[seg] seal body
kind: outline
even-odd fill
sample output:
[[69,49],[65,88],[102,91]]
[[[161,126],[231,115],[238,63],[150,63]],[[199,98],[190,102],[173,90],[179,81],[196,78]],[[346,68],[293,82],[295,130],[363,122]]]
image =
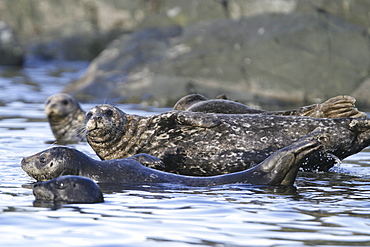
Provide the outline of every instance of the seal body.
[[244,183],[260,185],[292,185],[295,181],[298,169],[304,159],[324,145],[319,140],[325,140],[323,133],[318,131],[306,136],[298,141],[289,146],[277,151],[258,165],[248,170],[229,174],[207,177],[198,177],[173,174],[146,167],[136,160],[138,159],[145,160],[149,163],[160,161],[159,159],[146,154],[140,154],[131,158],[100,161],[92,159],[81,152],[77,150],[64,147],[55,147],[26,158],[22,159],[22,168],[29,175],[39,180],[45,180],[57,177],[61,174],[69,174],[87,177],[99,183],[127,183],[131,184],[154,183],[168,183],[189,186],[210,186],[234,183]]
[[101,105],[93,108],[87,113],[85,121],[88,142],[102,160],[122,158],[139,153],[147,153],[162,159],[165,165],[165,171],[182,174],[204,176],[230,173],[247,169],[259,163],[278,150],[291,144],[319,127],[330,134],[332,144],[329,152],[322,153],[318,152],[315,157],[311,157],[305,167],[309,169],[318,169],[326,170],[335,164],[337,158],[342,159],[359,151],[370,144],[370,120],[345,118],[335,119],[326,119],[291,116],[269,116],[258,114],[210,114],[198,112],[178,111],[172,111],[144,117],[135,115],[126,114],[117,108],[110,105]]
[[365,118],[366,114],[358,110],[355,106],[356,101],[354,97],[343,95],[345,96],[337,96],[329,99],[323,103],[306,106],[293,110],[281,111],[268,111],[255,109],[241,103],[225,99],[208,99],[204,96],[199,94],[190,94],[178,100],[173,109],[178,110],[200,112],[212,113],[235,114],[259,114],[270,115],[293,116],[293,115],[300,116],[304,116],[320,118],[340,118],[344,117],[359,118]]
[[68,94],[63,93],[59,93],[51,96],[46,100],[44,109],[54,136],[55,136],[57,142],[62,143],[75,143],[81,141],[86,141],[86,138],[83,132],[85,112],[81,108],[78,102],[75,98]]
[[72,176],[62,176],[45,182],[40,182],[33,184],[33,193],[37,201],[49,201],[53,202],[57,204],[76,203],[95,203],[104,201],[102,193],[99,186],[95,182],[90,179],[82,177]]

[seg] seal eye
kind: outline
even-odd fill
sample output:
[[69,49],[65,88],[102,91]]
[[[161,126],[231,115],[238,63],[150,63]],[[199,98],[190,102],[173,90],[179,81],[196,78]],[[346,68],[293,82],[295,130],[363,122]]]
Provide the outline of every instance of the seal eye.
[[87,118],[87,120],[91,118],[92,114],[91,112],[88,112],[85,117],[86,120]]
[[105,111],[105,113],[108,117],[112,117],[113,115],[113,111],[109,109]]
[[64,105],[68,105],[69,101],[68,103],[68,100],[62,100],[62,104]]
[[46,105],[47,105],[52,101],[49,100],[47,100]]
[[67,187],[65,183],[63,182],[56,181],[56,185],[58,189],[65,189]]
[[40,157],[39,161],[41,162],[39,163],[45,163],[46,161],[45,157]]

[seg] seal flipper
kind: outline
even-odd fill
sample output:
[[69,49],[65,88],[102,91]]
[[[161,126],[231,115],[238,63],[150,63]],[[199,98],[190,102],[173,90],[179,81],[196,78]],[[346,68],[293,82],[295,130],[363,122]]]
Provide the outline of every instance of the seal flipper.
[[315,131],[299,140],[291,145],[284,148],[278,151],[270,156],[265,160],[258,165],[248,170],[249,177],[248,182],[254,184],[281,185],[293,185],[296,178],[297,173],[305,158],[312,153],[317,150],[321,147],[320,139],[322,139],[324,135],[321,131]]
[[[358,110],[355,106],[356,99],[350,96],[342,95],[344,96],[338,96],[331,98],[324,102],[316,105],[311,109],[307,109],[307,111],[301,116],[306,116],[320,118],[341,118],[345,117],[358,118],[365,118],[366,114]],[[303,111],[305,107],[302,107],[301,110]]]
[[187,125],[197,127],[207,128],[211,128],[221,124],[221,122],[216,115],[212,114],[207,114],[200,112],[178,111],[176,117],[176,122],[179,124],[183,125]]
[[138,153],[140,154],[131,155],[133,156],[127,157],[137,161],[143,165],[150,168],[158,169],[165,168],[165,166],[162,160],[158,158],[148,154],[142,153]]
[[358,152],[362,150],[364,148],[370,145],[370,119],[354,119],[350,122],[349,126],[349,130],[353,131],[356,135],[356,141],[352,143],[351,149],[347,150],[346,150],[349,154],[353,154]]

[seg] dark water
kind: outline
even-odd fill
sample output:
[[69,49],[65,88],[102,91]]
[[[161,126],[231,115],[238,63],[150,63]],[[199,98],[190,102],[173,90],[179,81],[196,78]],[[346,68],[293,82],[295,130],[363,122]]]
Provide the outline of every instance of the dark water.
[[[33,206],[34,197],[29,185],[35,181],[27,176],[20,167],[20,160],[24,157],[51,147],[46,141],[54,140],[43,112],[43,103],[47,96],[60,91],[62,87],[72,79],[77,78],[87,65],[82,63],[38,63],[29,63],[26,69],[0,68],[0,246],[175,246],[366,246],[370,246],[370,149],[347,158],[334,172],[300,174],[295,188],[267,187],[252,187],[245,185],[229,185],[209,188],[187,189],[169,188],[157,186],[126,187],[120,188],[104,187],[105,203],[67,205],[57,209]],[[141,114],[149,114],[167,109],[152,108],[148,111],[135,105],[119,105],[127,112]],[[96,158],[90,147],[85,142],[72,146]],[[83,109],[87,110],[93,105],[83,104]]]

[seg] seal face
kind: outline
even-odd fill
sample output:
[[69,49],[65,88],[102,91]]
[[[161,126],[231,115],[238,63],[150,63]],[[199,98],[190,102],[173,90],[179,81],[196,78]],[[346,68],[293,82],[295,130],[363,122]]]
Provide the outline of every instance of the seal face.
[[51,201],[55,203],[65,204],[66,203],[95,203],[104,201],[102,193],[99,187],[95,182],[90,179],[84,177],[72,176],[62,176],[48,181],[35,183],[33,186],[33,193],[37,201]]
[[200,112],[212,113],[235,114],[254,114],[275,115],[290,116],[294,115],[299,116],[304,116],[320,118],[339,118],[343,117],[360,118],[366,118],[366,113],[358,111],[358,110],[355,106],[356,99],[350,96],[337,96],[329,99],[323,103],[306,106],[293,110],[283,111],[266,111],[252,108],[246,105],[233,101],[225,99],[208,99],[204,96],[199,94],[190,94],[182,98],[175,104],[173,109],[176,110]]
[[32,174],[33,177],[39,181],[44,181],[49,179],[58,177],[64,175],[79,175],[79,163],[71,163],[75,165],[68,165],[68,162],[75,160],[77,158],[77,154],[69,151],[63,148],[59,148],[55,147],[55,148],[48,149],[48,152],[44,152],[22,159],[21,163],[22,165],[22,169],[28,173]]
[[[110,105],[101,105],[93,108],[87,113],[85,121],[88,143],[102,160],[124,158],[139,153],[146,153],[162,159],[165,165],[165,171],[175,173],[187,175],[204,176],[223,174],[245,170],[259,163],[278,150],[291,144],[319,127],[330,134],[332,141],[330,153],[341,159],[360,151],[370,143],[368,119],[353,119],[349,118],[329,119],[292,116],[281,116],[254,114],[209,114],[200,112],[178,111],[172,111],[144,117],[124,113],[117,108]],[[327,153],[318,152],[305,163],[305,169],[314,169],[327,170],[338,161]]]
[[86,138],[83,132],[85,112],[81,108],[78,102],[75,98],[70,95],[64,93],[60,93],[51,96],[46,100],[44,109],[49,121],[50,126],[55,137],[57,142],[64,143],[73,143],[81,141],[86,141]]
[[[229,174],[207,177],[196,177],[180,175],[165,172],[150,168],[143,165],[140,163],[149,163],[154,164],[160,162],[158,158],[145,154],[139,154],[125,159],[121,159],[101,161],[95,160],[76,150],[65,147],[57,147],[49,149],[32,156],[22,159],[22,168],[32,177],[50,179],[59,175],[56,173],[50,173],[48,167],[35,165],[41,157],[57,155],[53,161],[55,167],[60,167],[65,171],[92,179],[99,183],[120,184],[128,183],[135,184],[161,183],[200,187],[236,183],[243,183],[259,185],[293,185],[299,168],[303,161],[320,148],[330,145],[329,139],[322,131],[315,131],[289,146],[279,150],[257,165],[252,168],[247,170]],[[63,176],[57,179],[53,179],[44,183],[37,183],[34,187],[34,192],[37,198],[47,200],[59,200],[76,202],[76,197],[81,203],[81,189],[78,189],[79,194],[70,191],[76,182],[75,176]],[[78,167],[78,172],[74,170]]]

